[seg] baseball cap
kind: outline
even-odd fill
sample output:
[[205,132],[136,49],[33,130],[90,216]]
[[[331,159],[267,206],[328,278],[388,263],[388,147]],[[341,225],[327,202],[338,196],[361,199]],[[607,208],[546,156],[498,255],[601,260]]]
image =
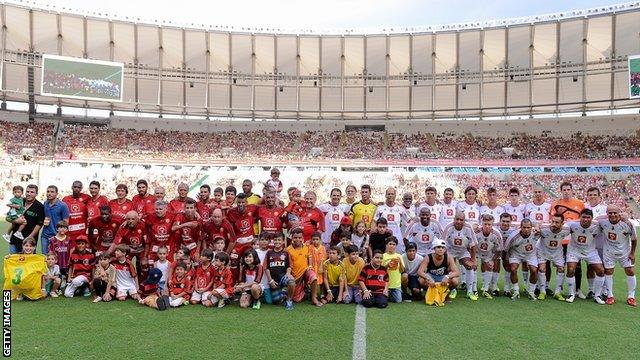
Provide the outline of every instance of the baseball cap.
[[352,221],[350,217],[348,216],[344,216],[340,221],[340,225],[352,225]]
[[439,246],[446,247],[446,245],[445,241],[441,239],[436,238],[432,241],[432,245],[431,248],[434,249]]
[[149,270],[148,278],[144,281],[147,285],[148,284],[154,285],[159,283],[162,277],[162,271],[157,268],[153,268]]
[[87,243],[88,241],[88,239],[86,235],[78,235],[76,239],[75,240],[76,243],[81,242],[83,242]]

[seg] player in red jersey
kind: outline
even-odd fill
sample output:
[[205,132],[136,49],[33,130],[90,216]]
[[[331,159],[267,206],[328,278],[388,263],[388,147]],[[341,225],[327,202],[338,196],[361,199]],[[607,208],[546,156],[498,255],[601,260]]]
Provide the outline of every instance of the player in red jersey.
[[116,233],[113,243],[109,249],[107,254],[112,254],[118,245],[125,244],[128,246],[129,250],[127,257],[130,261],[136,256],[136,262],[142,265],[138,268],[138,272],[141,272],[147,265],[147,259],[144,258],[145,240],[146,236],[144,223],[140,219],[138,213],[131,209],[126,215],[124,221]]
[[316,194],[312,191],[305,192],[303,210],[299,218],[300,224],[303,230],[304,241],[306,245],[310,242],[312,234],[316,232],[325,232],[325,222],[324,213],[315,206],[316,198]]
[[167,256],[168,259],[173,259],[173,255],[176,250],[176,246],[173,240],[171,228],[173,223],[173,218],[167,211],[168,203],[162,199],[155,202],[155,211],[146,217],[145,221],[147,241],[145,247],[145,257],[148,261],[148,265],[152,266],[158,258],[158,251],[162,246],[166,246],[168,251]]
[[259,232],[282,232],[283,226],[283,219],[286,219],[285,211],[283,207],[277,206],[275,192],[266,192],[264,199],[265,205],[259,206],[256,213],[256,220],[260,223]]
[[210,198],[211,190],[210,185],[205,184],[200,187],[199,197],[197,202],[196,207],[197,211],[201,218],[203,222],[207,222],[211,219],[211,214],[216,205],[212,204],[212,199]]
[[100,195],[101,184],[96,180],[90,182],[89,186],[89,190],[90,196],[86,202],[87,210],[87,216],[89,222],[96,218],[100,217],[100,208],[109,205],[109,201],[107,197],[103,195]]
[[79,235],[86,235],[87,227],[87,208],[86,203],[90,196],[82,193],[83,184],[79,181],[74,181],[72,184],[72,194],[64,197],[62,201],[67,204],[69,211],[69,221],[68,219],[69,228],[67,234],[70,240],[71,248],[75,248],[75,241]]
[[105,205],[100,208],[100,216],[90,221],[88,227],[88,233],[90,245],[96,252],[96,256],[100,256],[101,253],[108,251],[113,243],[116,234],[122,222],[118,219],[112,217],[111,207]]
[[211,220],[203,225],[203,232],[207,233],[206,239],[202,244],[206,248],[214,249],[215,239],[217,237],[222,237],[225,241],[225,250],[231,242],[235,242],[236,237],[234,227],[228,220],[224,218],[221,209],[213,209]]
[[235,200],[237,193],[237,189],[233,186],[227,186],[225,189],[224,194],[225,198],[220,203],[220,207],[223,211],[223,215],[226,216],[228,210],[234,207],[235,205]]
[[188,195],[189,187],[186,183],[180,183],[177,188],[178,192],[178,196],[169,202],[169,212],[174,215],[184,212],[184,208],[186,200],[189,199],[187,195]]
[[116,186],[116,194],[117,198],[110,201],[109,204],[112,210],[112,216],[119,219],[124,220],[126,215],[129,211],[134,210],[133,204],[130,200],[126,198],[128,194],[128,187],[124,184],[120,184]]
[[257,211],[257,206],[253,205],[247,205],[245,193],[241,193],[236,196],[236,207],[231,209],[227,213],[227,218],[233,226],[236,237],[235,241],[230,243],[227,249],[230,259],[230,267],[235,279],[237,279],[238,271],[239,256],[247,249],[251,247],[254,239],[254,233],[255,215]]
[[176,238],[176,244],[180,247],[185,247],[189,249],[191,258],[197,261],[201,246],[202,221],[198,219],[196,210],[195,208],[196,204],[195,200],[189,198],[185,200],[184,212],[180,213],[175,216],[171,230]]
[[148,185],[146,180],[142,179],[137,181],[136,185],[138,192],[131,200],[133,204],[135,212],[136,210],[140,216],[143,217],[150,213],[153,213],[154,209],[155,197],[148,193]]

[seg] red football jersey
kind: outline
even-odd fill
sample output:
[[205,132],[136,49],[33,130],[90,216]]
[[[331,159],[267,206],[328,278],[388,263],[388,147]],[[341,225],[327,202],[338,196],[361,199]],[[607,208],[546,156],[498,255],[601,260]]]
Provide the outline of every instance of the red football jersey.
[[142,217],[150,213],[152,214],[155,209],[155,200],[156,200],[154,196],[150,194],[146,194],[146,196],[142,197],[138,194],[131,199],[135,211]]
[[254,231],[255,215],[257,212],[257,206],[253,205],[247,205],[244,213],[240,213],[237,208],[233,208],[228,211],[226,217],[233,226],[236,237],[246,237],[255,235]]
[[102,218],[98,217],[89,222],[89,233],[88,235],[91,246],[98,252],[103,252],[109,249],[115,238],[117,232],[121,225],[121,221],[112,217],[111,221],[103,222]]
[[118,199],[114,199],[109,202],[109,206],[111,207],[112,211],[112,216],[118,219],[123,220],[128,212],[135,209],[134,208],[133,204],[130,200],[126,199],[123,203],[118,203]]
[[73,276],[75,277],[80,275],[84,275],[90,281],[95,261],[95,255],[89,250],[85,250],[82,254],[75,249],[73,249],[70,254],[69,263],[70,268],[73,269]]
[[194,290],[198,289],[202,292],[203,291],[208,291],[212,290],[211,285],[210,284],[213,278],[214,272],[214,268],[213,264],[209,264],[206,268],[201,265],[201,266],[196,267],[195,276],[194,286]]
[[175,233],[177,241],[177,245],[181,247],[186,246],[191,251],[191,255],[195,256],[194,252],[199,244],[202,228],[202,221],[195,219],[188,219],[184,213],[176,215],[174,219],[174,225],[178,225],[194,221],[197,222],[197,225],[193,227],[185,227],[178,229]]
[[64,197],[62,201],[67,204],[69,211],[69,218],[68,222],[69,226],[67,234],[72,240],[79,235],[86,234],[87,226],[86,228],[87,220],[87,209],[86,202],[89,197],[85,194],[81,194],[77,198],[70,195]]
[[219,289],[224,287],[225,291],[229,295],[233,294],[234,290],[233,286],[234,286],[233,276],[232,273],[228,267],[224,267],[222,270],[214,268],[213,276],[214,280],[213,287],[215,289]]
[[102,195],[98,195],[95,199],[90,197],[86,202],[87,210],[87,216],[89,222],[94,219],[100,216],[100,208],[104,206],[109,206],[109,201],[107,197]]
[[215,209],[215,205],[213,204],[211,199],[210,199],[205,202],[199,200],[196,204],[196,208],[198,213],[203,221],[204,222],[208,222],[211,217],[211,215],[214,209]]
[[150,262],[157,259],[157,252],[160,246],[165,245],[168,249],[168,257],[171,258],[173,253],[176,249],[171,236],[171,229],[173,222],[173,218],[167,214],[163,218],[159,218],[155,213],[148,216],[145,221],[146,225],[147,243],[149,244],[150,248],[148,256]]
[[212,220],[204,225],[204,230],[208,235],[205,240],[206,242],[206,247],[213,249],[213,240],[218,236],[222,236],[225,240],[225,248],[230,242],[235,241],[235,232],[231,223],[227,219],[223,219],[220,225],[216,225]]
[[311,237],[314,232],[318,231],[325,232],[325,221],[324,214],[316,207],[313,208],[305,208],[300,217],[299,221],[303,231],[304,241],[310,241]]
[[116,245],[123,243],[128,245],[130,250],[128,254],[129,258],[135,255],[139,255],[143,253],[145,244],[145,237],[146,231],[144,222],[139,221],[134,228],[131,228],[124,223],[120,227],[116,233],[114,241]]
[[188,196],[185,200],[181,200],[178,198],[176,198],[170,201],[168,206],[168,210],[171,214],[176,215],[184,212],[184,208],[186,200],[187,199],[189,199]]
[[267,206],[263,205],[258,207],[256,215],[257,220],[260,222],[260,232],[266,231],[275,232],[281,232],[283,228],[283,223],[281,217],[285,210],[281,207],[276,206],[276,207],[269,209]]
[[191,292],[192,292],[191,287],[191,282],[186,275],[179,279],[177,277],[174,273],[169,283],[169,290],[172,295],[178,295],[184,292],[182,296],[185,300],[189,300]]

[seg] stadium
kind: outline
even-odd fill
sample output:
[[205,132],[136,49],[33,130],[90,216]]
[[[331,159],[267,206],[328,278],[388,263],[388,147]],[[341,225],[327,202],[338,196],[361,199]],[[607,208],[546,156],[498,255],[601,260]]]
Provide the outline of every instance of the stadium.
[[[291,311],[278,304],[262,299],[244,288],[212,309],[191,300],[158,312],[155,298],[147,307],[132,298],[119,302],[120,288],[107,300],[86,277],[86,293],[60,292],[39,290],[44,256],[25,254],[15,217],[0,225],[10,244],[0,246],[4,259],[5,299],[4,352],[19,358],[139,357],[216,355],[222,358],[421,358],[427,356],[506,358],[591,357],[627,358],[640,351],[639,343],[629,340],[638,332],[633,251],[608,268],[605,225],[615,228],[610,212],[623,215],[619,223],[632,229],[624,237],[634,251],[640,210],[640,2],[634,2],[500,20],[484,20],[443,25],[326,30],[228,26],[171,22],[64,8],[26,1],[0,1],[1,38],[0,137],[1,208],[8,218],[18,185],[45,206],[40,221],[31,215],[35,253],[46,255],[53,248],[42,245],[59,230],[53,219],[66,219],[73,251],[62,256],[77,260],[76,242],[85,238],[93,255],[87,277],[92,277],[102,253],[117,254],[118,238],[100,250],[91,227],[106,206],[124,230],[132,211],[145,234],[141,244],[129,244],[125,258],[132,272],[113,260],[117,272],[138,276],[135,288],[142,296],[174,299],[162,292],[142,294],[143,280],[154,266],[147,262],[157,252],[156,207],[166,207],[171,220],[170,267],[182,266],[178,254],[183,225],[198,222],[197,250],[185,259],[202,267],[204,250],[211,250],[213,267],[220,253],[239,256],[265,239],[284,234],[287,246],[300,226],[306,245],[318,231],[324,253],[317,266],[315,251],[301,279],[303,300]],[[321,280],[329,276],[324,262],[336,243],[347,262],[351,245],[340,243],[342,221],[365,225],[364,237],[372,240],[380,217],[390,226],[400,254],[409,250],[413,225],[423,225],[421,208],[430,208],[432,221],[443,226],[439,236],[446,240],[460,212],[464,226],[482,234],[484,205],[492,212],[493,201],[502,209],[491,218],[498,233],[502,213],[509,213],[512,224],[488,270],[474,246],[470,256],[456,256],[457,278],[464,284],[439,307],[425,305],[426,284],[416,298],[402,285],[399,304],[384,290],[389,306],[383,309],[328,302]],[[590,239],[600,248],[599,261],[578,257],[578,268],[570,283],[571,256],[563,255],[562,272],[547,259],[546,299],[543,267],[528,261],[511,261],[510,238],[530,223],[539,244],[554,218],[581,222],[587,208],[599,233]],[[275,232],[257,217],[242,230],[231,219],[241,201],[258,214],[272,195],[286,218],[276,216]],[[26,269],[25,257],[40,265],[35,298],[17,299],[16,268]],[[214,211],[219,211],[238,236],[222,236],[224,249],[215,248]],[[399,273],[383,260],[390,277],[413,276],[404,262]],[[235,273],[232,286],[248,283],[244,262]],[[367,274],[358,272],[353,291],[365,294]],[[579,209],[562,206],[567,182]],[[49,215],[57,196],[68,216]],[[362,245],[355,249],[369,263],[376,254]],[[538,220],[524,205],[548,208]],[[189,220],[188,199],[195,199],[197,220]],[[357,204],[374,207],[372,213],[358,214]],[[134,245],[143,246],[141,254],[132,256]],[[103,203],[90,200],[99,194],[107,197]],[[250,297],[253,310],[240,307]],[[431,203],[429,188],[435,188],[435,203]],[[33,202],[28,194],[18,204]],[[574,292],[575,303],[564,301]],[[89,192],[96,181],[99,193]],[[52,184],[57,194],[48,199]],[[334,205],[334,189],[341,197]],[[444,215],[450,203],[454,212]]]

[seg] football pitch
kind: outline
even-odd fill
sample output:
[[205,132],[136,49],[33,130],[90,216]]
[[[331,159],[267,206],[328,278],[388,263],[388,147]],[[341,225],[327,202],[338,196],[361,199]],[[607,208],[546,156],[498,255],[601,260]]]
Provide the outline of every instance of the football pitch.
[[[431,357],[450,358],[588,358],[603,357],[609,359],[631,358],[640,353],[640,343],[637,339],[640,328],[640,310],[625,305],[626,283],[622,270],[617,268],[615,280],[617,303],[612,306],[597,305],[592,301],[578,299],[572,304],[551,300],[533,302],[524,298],[514,301],[502,297],[492,300],[481,299],[475,302],[460,297],[442,308],[427,307],[421,302],[390,304],[387,309],[357,309],[355,305],[331,304],[318,309],[307,303],[297,305],[293,311],[285,311],[283,307],[263,304],[261,310],[241,309],[235,304],[219,309],[208,309],[196,304],[161,312],[138,304],[133,300],[94,304],[87,298],[49,298],[36,302],[25,301],[12,303],[12,357],[24,359],[59,358],[172,358],[265,359],[422,359]],[[8,247],[4,243],[0,247],[3,256]]]

